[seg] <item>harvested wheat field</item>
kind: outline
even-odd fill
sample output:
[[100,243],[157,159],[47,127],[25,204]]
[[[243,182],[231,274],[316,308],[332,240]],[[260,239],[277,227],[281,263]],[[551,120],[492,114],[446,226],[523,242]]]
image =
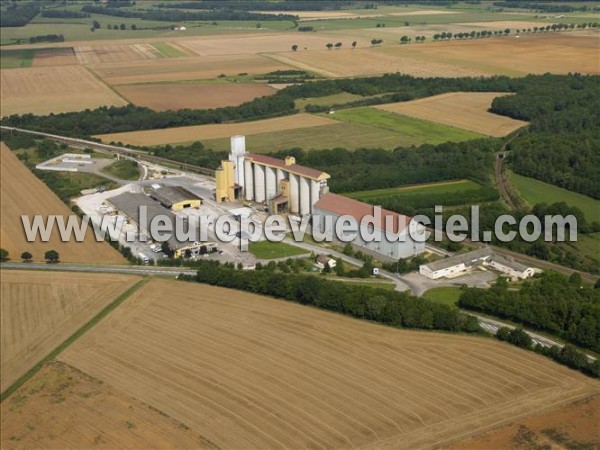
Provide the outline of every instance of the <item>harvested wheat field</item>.
[[63,363],[53,362],[46,366],[2,404],[1,431],[0,446],[4,449],[28,449],[35,448],[58,449],[114,449],[118,448],[139,449],[205,449],[214,448],[197,433],[193,432],[184,424],[168,417],[163,413]]
[[139,279],[133,276],[106,274],[1,270],[0,275],[1,283],[0,290],[1,296],[0,359],[1,363],[0,392],[4,392],[8,387],[102,309],[135,283]]
[[140,106],[145,106],[158,111],[183,109],[184,108],[196,108],[201,109],[240,105],[255,98],[274,94],[276,90],[265,84],[251,83],[243,84],[224,83],[220,84],[162,84],[128,85],[116,87],[119,93],[131,103]]
[[324,50],[304,52],[270,54],[270,57],[279,62],[304,70],[315,72],[327,77],[335,77],[371,75],[400,72],[404,74],[421,77],[459,77],[489,75],[486,71],[469,68],[463,68],[449,63],[437,61],[433,59],[426,61],[402,54],[402,50],[408,46],[392,47],[398,49],[398,54],[389,54],[379,51],[384,47],[355,48],[357,49],[343,48],[339,50]]
[[92,109],[105,105],[123,106],[127,104],[125,101],[84,68],[80,66],[58,66],[54,67],[38,67],[15,69],[3,69],[0,73],[0,101],[2,117],[14,114],[32,113],[40,115],[63,112],[84,110],[88,108]]
[[195,283],[155,279],[145,285],[101,323],[63,352],[58,359],[160,410],[186,425],[220,448],[349,448],[362,446],[376,448],[416,448],[429,447],[479,432],[559,403],[588,396],[598,389],[599,383],[543,357],[500,342],[482,338],[393,329],[280,300]]
[[149,146],[224,138],[236,135],[251,135],[271,132],[336,124],[340,122],[324,117],[302,113],[295,115],[263,120],[235,123],[202,125],[130,132],[98,135],[94,136],[106,143],[115,142],[120,142],[127,145]]
[[511,424],[470,439],[457,443],[446,448],[448,450],[511,449],[518,450],[543,449],[600,449],[600,395],[582,400],[528,417]]
[[512,36],[486,39],[429,43],[414,45],[381,47],[378,52],[399,58],[409,56],[427,63],[434,61],[448,64],[465,69],[484,71],[493,74],[501,74],[513,76],[521,76],[531,73],[549,73],[563,74],[574,72],[586,74],[600,74],[600,62],[598,54],[599,31],[592,35],[575,31],[543,34],[523,34],[519,37]]
[[102,80],[111,85],[203,79],[215,78],[222,74],[233,76],[241,73],[260,74],[291,68],[286,65],[260,55],[237,55],[233,57],[229,55],[216,56],[175,58],[166,58],[150,61],[135,61],[124,63],[93,65],[92,69]]
[[59,252],[60,260],[64,262],[76,262],[98,264],[121,264],[125,262],[121,255],[106,242],[97,242],[92,230],[88,230],[83,242],[70,241],[62,242],[58,231],[55,226],[48,242],[42,242],[38,236],[35,242],[27,242],[20,215],[29,215],[33,221],[33,216],[37,214],[42,215],[45,221],[48,215],[61,215],[66,218],[72,213],[66,205],[40,180],[32,174],[2,142],[0,146],[0,165],[1,173],[0,194],[2,200],[0,206],[0,247],[9,251],[9,255],[13,260],[18,260],[22,252],[27,251],[33,254],[33,261],[43,261],[45,252],[49,250],[55,250]]
[[496,137],[502,137],[527,124],[526,122],[487,112],[494,98],[512,94],[499,92],[474,93],[468,92],[453,92],[406,102],[401,102],[377,106],[378,109],[452,126]]
[[144,43],[136,44],[121,44],[101,45],[79,46],[75,47],[75,51],[77,58],[81,64],[87,65],[101,63],[108,63],[123,62],[141,60],[152,60],[164,57],[154,46]]
[[[332,37],[313,33],[280,33],[271,35],[236,35],[216,37],[212,36],[195,38],[188,40],[177,41],[183,46],[202,56],[217,55],[256,54],[270,52],[287,52],[292,53],[291,45],[299,45],[298,54],[307,50],[311,51],[325,49],[327,43],[332,42]],[[335,38],[348,46],[355,40],[361,45],[368,45],[369,40],[365,38],[355,39],[351,36],[344,36],[340,35]]]
[[69,47],[60,47],[56,48],[47,48],[37,49],[34,54],[33,65],[35,67],[59,66],[70,65],[75,65],[79,64],[77,57],[75,55],[73,48]]

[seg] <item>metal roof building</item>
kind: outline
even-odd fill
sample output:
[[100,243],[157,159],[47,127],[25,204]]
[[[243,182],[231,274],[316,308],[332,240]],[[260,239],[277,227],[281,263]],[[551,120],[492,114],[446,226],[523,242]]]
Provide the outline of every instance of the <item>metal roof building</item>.
[[150,196],[164,206],[174,211],[180,211],[187,208],[199,208],[201,204],[202,200],[199,196],[180,186],[160,185],[157,188],[153,187],[150,192]]

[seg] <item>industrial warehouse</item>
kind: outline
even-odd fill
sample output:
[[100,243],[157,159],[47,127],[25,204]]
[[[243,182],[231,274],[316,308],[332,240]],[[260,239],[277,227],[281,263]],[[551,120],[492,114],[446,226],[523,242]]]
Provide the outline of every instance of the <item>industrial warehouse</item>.
[[489,268],[497,270],[513,280],[529,278],[535,274],[541,272],[540,270],[497,254],[490,247],[486,247],[477,250],[421,265],[418,270],[420,274],[430,279],[449,278],[458,277],[478,268]]

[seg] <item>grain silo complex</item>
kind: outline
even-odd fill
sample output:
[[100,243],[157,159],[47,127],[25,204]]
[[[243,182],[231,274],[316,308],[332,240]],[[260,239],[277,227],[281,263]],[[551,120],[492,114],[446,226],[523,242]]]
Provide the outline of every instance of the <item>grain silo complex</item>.
[[295,157],[289,156],[282,160],[264,155],[245,152],[245,136],[233,136],[231,140],[231,152],[228,160],[222,161],[221,166],[216,172],[216,198],[217,202],[226,201],[251,201],[267,205],[272,212],[286,211],[302,215],[311,214],[315,203],[328,192],[327,180],[331,177],[326,173],[321,171],[296,164]]

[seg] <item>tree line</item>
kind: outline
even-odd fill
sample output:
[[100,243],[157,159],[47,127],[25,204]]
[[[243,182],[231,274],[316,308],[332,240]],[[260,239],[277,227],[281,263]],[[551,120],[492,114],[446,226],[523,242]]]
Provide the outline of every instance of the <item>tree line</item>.
[[534,342],[532,338],[523,330],[519,328],[510,329],[506,327],[501,327],[495,335],[496,339],[507,342],[518,347],[536,352],[552,359],[559,363],[584,373],[595,378],[600,378],[600,360],[590,361],[585,353],[581,352],[571,345],[566,345],[561,348],[557,346],[545,346]]
[[518,0],[511,0],[509,1],[494,1],[493,6],[501,8],[516,8],[533,10],[541,12],[550,13],[585,11],[589,11],[600,10],[600,7],[589,6],[585,5],[572,5],[566,4],[570,0],[566,0],[559,3],[522,1]]
[[226,9],[213,10],[198,12],[192,12],[183,10],[175,9],[128,10],[119,8],[99,6],[86,5],[82,7],[82,12],[127,18],[136,18],[145,20],[177,22],[188,21],[209,21],[220,20],[243,21],[249,20],[266,21],[293,21],[299,18],[297,16],[288,14],[274,14],[256,13],[245,11],[237,11]]
[[28,39],[29,43],[50,42],[64,42],[65,39],[63,34],[51,34],[49,35],[33,36]]
[[397,327],[466,332],[473,333],[479,331],[479,326],[475,317],[465,314],[450,306],[431,302],[405,293],[366,286],[359,286],[333,281],[315,275],[289,274],[267,270],[248,271],[235,269],[233,263],[221,264],[217,261],[200,261],[196,278],[197,282],[270,296],[330,310],[362,319],[366,319]]
[[600,76],[583,76],[575,74],[564,78],[558,84],[555,76],[547,75],[536,77],[536,84],[527,83],[513,96],[498,97],[492,101],[491,112],[530,122],[530,126],[509,144],[509,162],[516,173],[531,177],[596,198],[600,198],[600,106]]
[[[403,101],[449,92],[464,91],[474,92],[495,91],[514,92],[521,88],[523,80],[500,76],[487,78],[430,78],[422,79],[400,74],[389,74],[384,76],[349,79],[323,80],[288,87],[271,96],[255,99],[238,106],[201,110],[184,109],[175,111],[156,112],[148,108],[131,105],[120,107],[101,107],[94,110],[54,114],[47,116],[37,116],[30,114],[19,116],[12,116],[3,119],[1,124],[78,137],[88,137],[95,134],[112,133],[128,131],[246,120],[273,117],[297,112],[294,105],[295,99],[323,96],[345,92],[366,96],[381,94],[395,93],[385,97],[386,102]],[[526,82],[535,82],[534,78]]]
[[504,319],[508,319],[560,337],[571,343],[600,352],[600,289],[583,286],[580,275],[576,273],[569,277],[549,271],[529,281],[524,282],[522,287],[516,291],[509,288],[505,278],[500,278],[491,289],[465,288],[458,301],[458,307],[490,314]]
[[367,9],[369,5],[362,1],[332,0],[311,0],[279,1],[277,2],[229,0],[225,2],[221,0],[205,0],[201,2],[196,2],[162,3],[157,5],[158,8],[200,9],[209,10],[227,9],[241,11],[315,11],[330,10],[353,9]]
[[24,26],[32,20],[40,11],[40,7],[33,3],[21,3],[23,4],[14,3],[10,4],[6,9],[2,10],[0,17],[0,27],[20,27]]
[[41,14],[42,17],[51,18],[89,18],[90,14],[86,12],[80,11],[63,10],[51,9],[44,9]]

